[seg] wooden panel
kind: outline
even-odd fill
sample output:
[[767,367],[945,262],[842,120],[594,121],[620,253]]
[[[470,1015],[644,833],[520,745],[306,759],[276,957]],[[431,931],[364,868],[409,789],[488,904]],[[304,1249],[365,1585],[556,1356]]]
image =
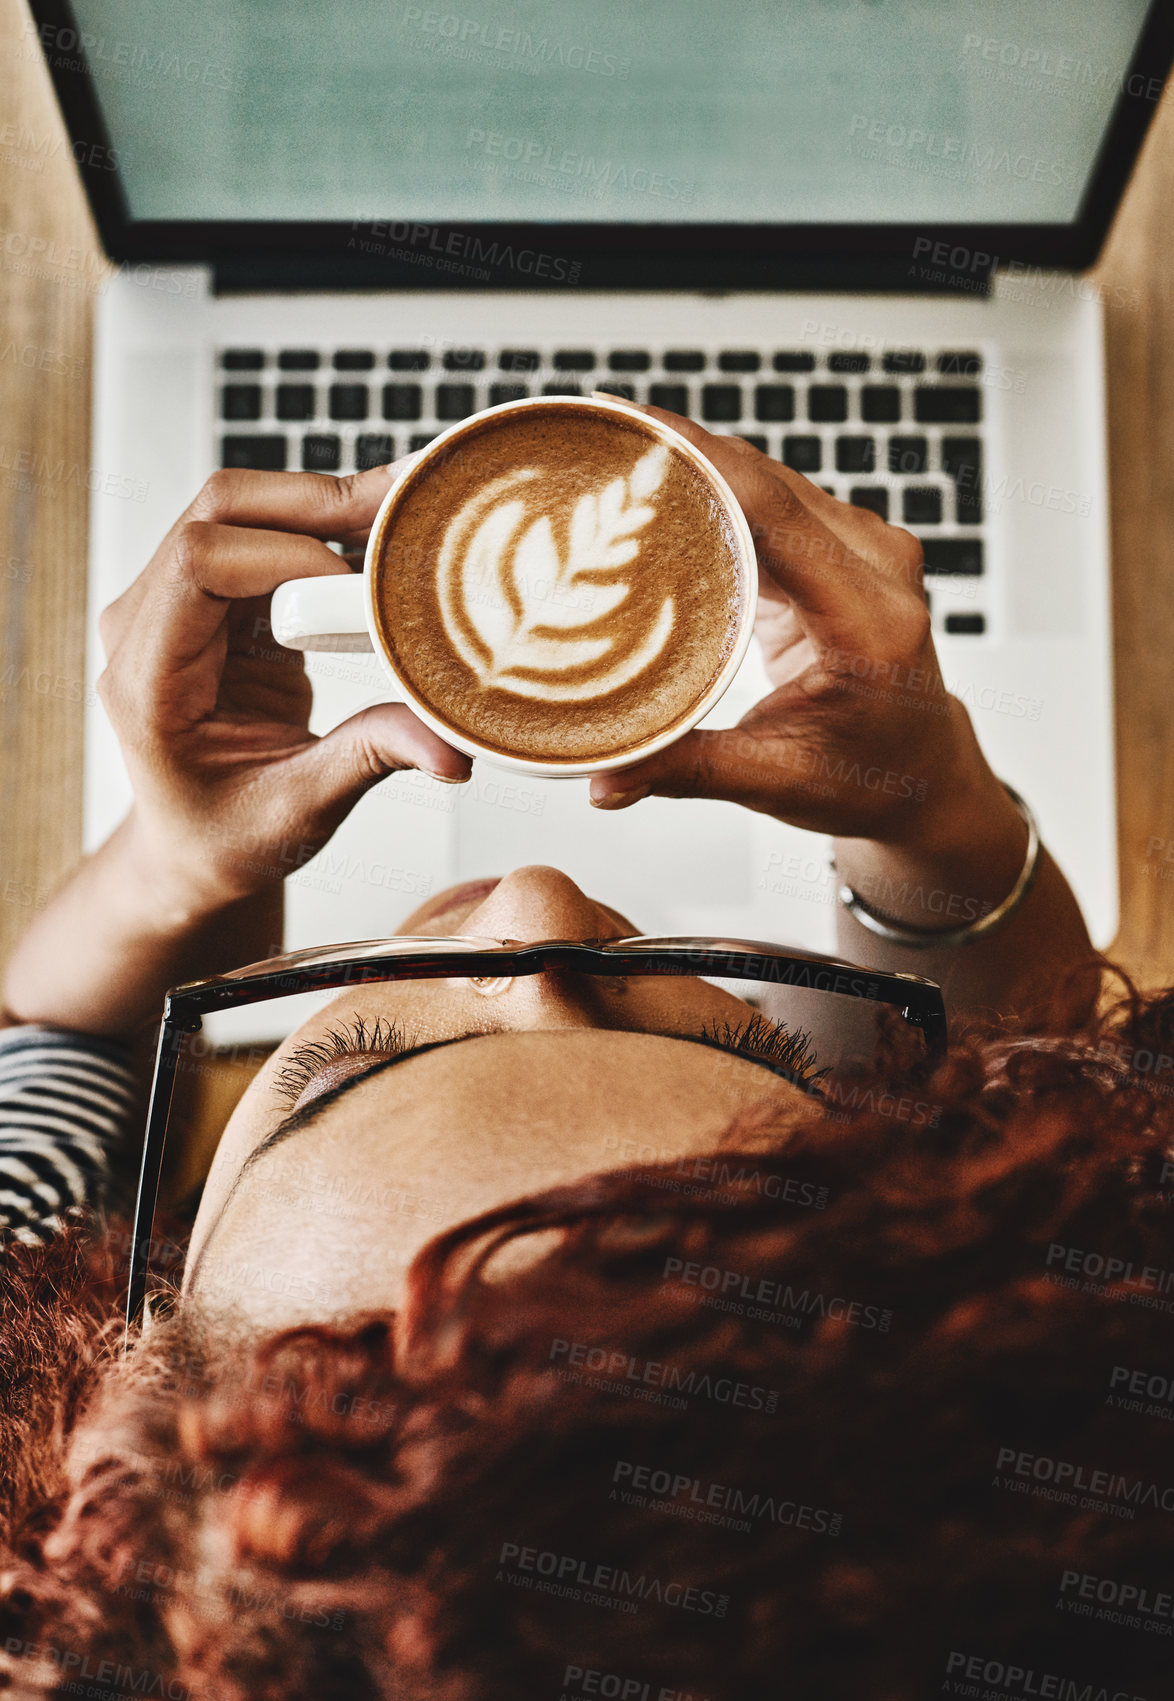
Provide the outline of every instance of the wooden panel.
[[0,170],[0,811],[0,952],[5,952],[57,879],[74,863],[80,846],[84,671],[84,631],[90,423],[91,329],[95,296],[108,276],[37,40],[21,0],[0,0],[0,56],[5,94]]
[[1174,217],[1174,83],[1163,98],[1095,277],[1105,291],[1117,708],[1122,923],[1114,955],[1146,984],[1174,981]]

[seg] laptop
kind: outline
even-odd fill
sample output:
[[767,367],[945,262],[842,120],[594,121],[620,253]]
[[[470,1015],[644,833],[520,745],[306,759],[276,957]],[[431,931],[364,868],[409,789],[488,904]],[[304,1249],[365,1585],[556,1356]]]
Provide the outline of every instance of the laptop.
[[[1117,930],[1116,821],[1101,297],[1087,278],[1156,105],[1174,48],[1170,15],[1139,0],[989,0],[981,6],[671,0],[515,3],[492,16],[381,1],[292,11],[276,0],[155,7],[148,32],[135,0],[34,0],[30,30],[49,64],[105,249],[118,268],[97,304],[93,442],[94,478],[88,589],[90,684],[102,665],[95,618],[143,566],[170,524],[218,464],[347,472],[404,454],[470,411],[519,395],[609,389],[743,436],[845,500],[875,509],[922,538],[932,619],[947,683],[965,702],[994,769],[1030,800],[1102,946]],[[724,804],[652,799],[616,816],[590,810],[584,782],[522,779],[482,763],[459,792],[410,773],[370,792],[324,852],[289,878],[289,946],[381,936],[441,886],[530,862],[552,862],[648,932],[720,933],[829,949],[836,911],[825,840]],[[85,763],[85,838],[92,847],[114,827],[131,795],[115,742],[91,692]],[[334,654],[310,659],[319,731],[385,693],[373,657]],[[755,648],[709,724],[733,724],[767,688]]]

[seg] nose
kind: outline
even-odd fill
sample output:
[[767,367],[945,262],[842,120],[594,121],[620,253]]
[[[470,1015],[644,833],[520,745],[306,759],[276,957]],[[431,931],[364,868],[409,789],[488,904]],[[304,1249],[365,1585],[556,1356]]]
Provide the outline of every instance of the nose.
[[616,918],[586,896],[573,880],[555,868],[537,865],[524,867],[504,877],[460,925],[462,934],[525,942],[552,939],[579,940],[598,937],[619,938],[632,930],[619,925]]

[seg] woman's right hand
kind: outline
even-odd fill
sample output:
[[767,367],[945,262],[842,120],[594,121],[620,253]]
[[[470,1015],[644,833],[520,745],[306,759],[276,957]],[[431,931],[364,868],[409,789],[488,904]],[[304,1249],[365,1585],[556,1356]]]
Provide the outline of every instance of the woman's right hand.
[[599,807],[621,808],[645,795],[702,796],[736,802],[801,827],[841,837],[895,844],[924,835],[928,823],[964,795],[968,804],[981,797],[1018,832],[1018,817],[979,751],[964,706],[944,688],[922,583],[922,550],[917,538],[871,513],[835,500],[814,484],[737,438],[717,436],[682,418],[648,408],[699,447],[733,488],[756,540],[759,566],[758,635],[773,690],[730,731],[694,731],[653,758],[593,780],[590,799]]
[[839,905],[836,912],[839,949],[851,961],[926,975],[942,983],[950,1009],[1047,1014],[1051,1021],[1080,1021],[1096,998],[1097,978],[1088,936],[1072,891],[1045,851],[1033,889],[1000,926],[961,947],[935,946],[932,937],[978,920],[1006,899],[1024,866],[1029,833],[1023,818],[985,760],[962,702],[946,690],[934,647],[922,579],[922,547],[911,534],[846,505],[739,439],[714,436],[688,421],[648,408],[699,447],[729,482],[755,535],[759,567],[758,632],[773,689],[734,729],[692,732],[658,755],[620,771],[593,777],[590,798],[600,807],[623,807],[651,794],[726,799],[834,838],[837,878],[885,919],[921,936],[916,946],[876,937]]

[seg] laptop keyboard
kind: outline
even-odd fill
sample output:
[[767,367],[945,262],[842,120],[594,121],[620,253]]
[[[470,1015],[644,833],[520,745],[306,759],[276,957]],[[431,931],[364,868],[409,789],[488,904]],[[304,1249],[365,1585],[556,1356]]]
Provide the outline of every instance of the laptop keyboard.
[[482,408],[535,395],[576,395],[598,390],[661,407],[697,420],[716,433],[739,435],[839,497],[911,530],[922,539],[931,609],[935,580],[963,581],[975,594],[972,609],[947,611],[937,625],[952,636],[984,635],[983,358],[970,350],[894,350],[878,356],[840,351],[565,346],[542,348],[228,348],[220,352],[218,369],[219,461],[222,466],[339,473],[367,469],[426,446],[439,431]]

